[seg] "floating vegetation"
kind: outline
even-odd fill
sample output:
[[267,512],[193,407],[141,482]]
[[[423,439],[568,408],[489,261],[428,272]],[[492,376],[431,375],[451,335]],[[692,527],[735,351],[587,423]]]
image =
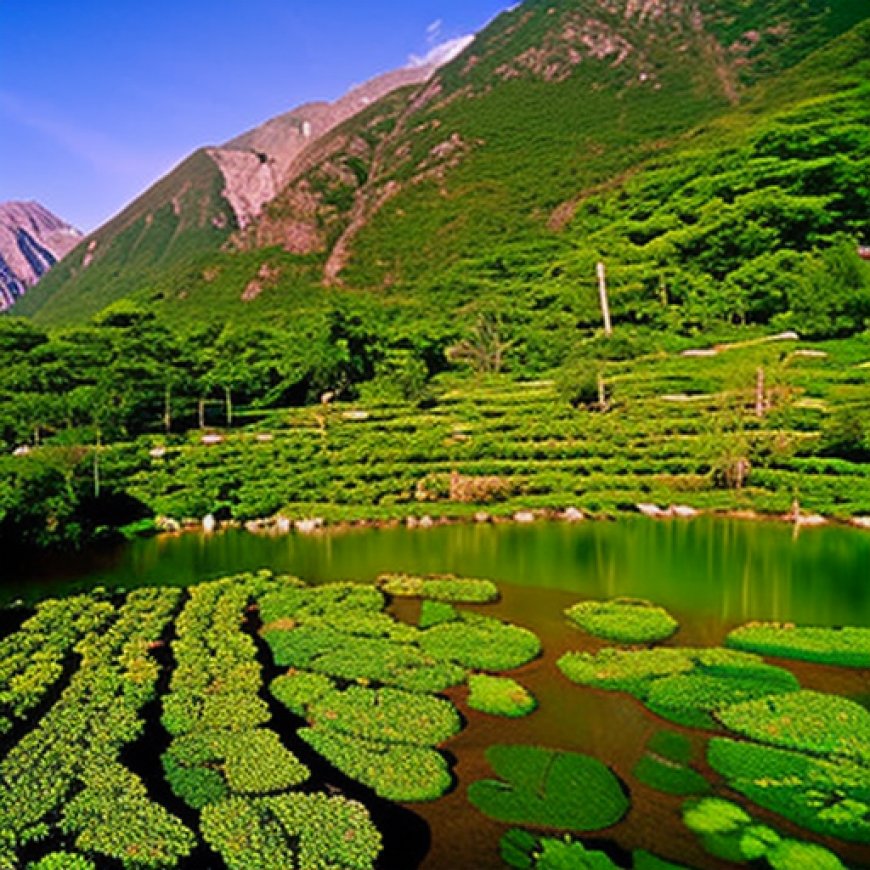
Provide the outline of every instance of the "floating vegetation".
[[806,690],[730,706],[717,712],[716,717],[729,730],[762,743],[824,755],[842,756],[870,767],[870,713],[861,705],[842,697]]
[[370,870],[381,849],[381,836],[371,821],[364,806],[341,796],[293,793],[284,795],[251,799],[230,798],[205,808],[202,814],[202,831],[207,842],[222,856],[229,870],[285,870],[289,868],[345,868],[349,870]]
[[340,618],[350,612],[356,615],[366,612],[377,615],[385,606],[384,596],[373,586],[368,584],[334,583],[317,586],[308,586],[295,578],[288,578],[279,589],[269,591],[260,597],[259,606],[262,623],[267,626],[280,620],[299,621],[319,617]]
[[305,716],[309,705],[334,689],[336,684],[329,676],[322,674],[295,670],[291,671],[274,679],[270,685],[270,689],[274,697],[294,714],[300,716]]
[[163,704],[162,724],[174,738],[163,758],[167,778],[176,795],[197,810],[227,794],[263,794],[291,788],[308,779],[308,769],[285,747],[275,733],[262,727],[269,722],[269,710],[259,694],[262,681],[253,639],[242,631],[241,619],[248,602],[262,584],[251,575],[203,584],[190,588],[190,598],[177,621],[177,638],[171,646],[177,662]]
[[707,793],[710,789],[709,784],[702,775],[690,767],[691,744],[687,738],[674,732],[658,731],[650,740],[643,755],[635,767],[634,774],[639,781],[658,791],[681,796],[700,795]]
[[106,630],[90,633],[76,645],[82,663],[54,706],[27,735],[11,749],[0,765],[0,867],[20,867],[19,853],[27,844],[63,833],[78,850],[119,862],[124,868],[171,867],[194,849],[195,837],[183,823],[150,798],[142,781],[119,761],[121,750],[141,735],[143,724],[138,714],[155,697],[158,668],[148,649],[159,639],[178,603],[179,589],[141,589],[130,594]]
[[440,624],[424,631],[419,642],[423,650],[442,661],[451,661],[468,669],[498,671],[513,669],[529,662],[540,654],[541,646],[538,637],[529,630],[502,622],[492,617],[463,613],[459,621]]
[[468,698],[468,704],[471,708],[488,714],[516,718],[528,715],[536,709],[537,701],[529,691],[514,680],[506,677],[498,677],[482,674],[476,674],[469,677],[468,683],[470,691]]
[[486,756],[495,773],[502,779],[476,781],[469,786],[468,795],[470,802],[487,816],[507,823],[537,825],[572,831],[590,831],[608,827],[621,819],[629,809],[629,801],[618,779],[605,765],[596,759],[582,754],[521,745],[496,745],[487,749]]
[[[558,837],[537,835],[519,828],[512,828],[501,837],[499,845],[501,858],[506,865],[517,870],[620,870],[622,865],[616,864],[605,852],[588,848],[581,842],[568,835]],[[681,866],[668,862],[643,850],[636,850],[633,854],[633,870],[686,870]]]
[[89,633],[102,628],[114,614],[114,608],[107,602],[98,601],[91,595],[81,595],[63,599],[50,599],[39,604],[34,615],[25,621],[18,631],[0,640],[0,734],[10,731],[14,720],[21,720],[34,709],[61,677],[64,660],[78,641]]
[[328,728],[301,728],[297,734],[337,768],[350,777],[372,788],[379,796],[395,801],[425,801],[437,799],[451,787],[452,779],[446,760],[440,753],[431,748],[364,739],[345,735]]
[[870,843],[870,778],[868,768],[845,760],[831,761],[796,752],[722,738],[714,738],[709,744],[707,756],[711,767],[728,781],[729,786],[759,805],[775,812],[809,830],[851,841]]
[[307,716],[314,726],[321,725],[348,735],[374,740],[426,746],[440,743],[461,731],[461,722],[456,709],[450,701],[436,697],[387,687],[378,689],[352,686],[344,690],[331,690],[318,697],[308,708]]
[[759,656],[723,649],[659,648],[647,650],[604,649],[595,654],[585,653],[567,653],[557,663],[565,676],[577,683],[606,689],[626,691],[645,703],[652,710],[665,718],[680,724],[699,727],[712,727],[715,723],[711,714],[731,704],[797,690],[800,684],[788,670],[765,664]]
[[837,628],[805,627],[773,622],[748,624],[729,632],[725,643],[731,647],[767,655],[799,659],[819,663],[851,667],[870,667],[870,628],[850,627]]
[[438,692],[464,682],[468,673],[465,669],[425,651],[415,644],[394,642],[388,638],[371,638],[354,636],[326,627],[303,625],[293,630],[264,630],[264,636],[278,665],[304,669],[347,680],[366,680],[419,692]]
[[577,603],[565,611],[566,616],[575,624],[593,636],[619,643],[630,644],[654,643],[672,636],[678,628],[678,623],[666,610],[647,601],[623,598],[619,598],[609,601],[585,601]]
[[378,577],[378,584],[388,594],[398,597],[413,597],[429,599],[433,601],[460,603],[490,603],[496,601],[499,596],[498,588],[492,580],[460,578],[449,575],[435,575],[422,577],[404,574],[385,574]]
[[420,616],[418,624],[420,629],[425,629],[442,623],[455,621],[459,618],[459,614],[455,607],[448,603],[436,601],[424,600],[421,605]]
[[784,837],[771,827],[757,823],[747,811],[732,802],[718,798],[705,798],[685,805],[683,812],[684,822],[689,829],[700,836],[705,849],[713,856],[736,863],[763,861],[776,870],[843,870],[843,865],[837,856],[824,847]]
[[66,851],[56,851],[48,854],[38,861],[27,864],[27,870],[96,870],[96,865],[84,856]]

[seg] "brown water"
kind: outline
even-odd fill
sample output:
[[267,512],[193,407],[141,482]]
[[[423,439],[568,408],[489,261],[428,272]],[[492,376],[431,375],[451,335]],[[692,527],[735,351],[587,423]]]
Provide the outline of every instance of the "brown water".
[[[627,850],[642,848],[690,866],[709,868],[730,866],[708,856],[680,820],[681,799],[656,792],[636,781],[631,773],[652,734],[666,728],[691,735],[697,765],[722,795],[747,803],[727,789],[702,762],[708,732],[683,730],[651,714],[629,696],[577,687],[561,677],[554,663],[566,649],[596,649],[598,644],[564,621],[563,608],[582,598],[641,597],[666,606],[681,623],[673,645],[719,645],[730,627],[755,618],[823,625],[870,625],[870,534],[837,527],[802,530],[798,536],[786,525],[707,519],[685,522],[654,522],[640,518],[612,523],[505,525],[454,525],[425,530],[390,529],[353,531],[315,536],[257,537],[237,530],[212,536],[165,536],[19,568],[0,583],[0,598],[29,600],[104,585],[110,588],[160,584],[178,585],[260,567],[293,573],[315,582],[343,579],[371,580],[384,571],[447,572],[500,580],[502,601],[483,610],[534,630],[544,642],[544,656],[516,673],[539,700],[539,710],[523,720],[505,720],[466,709],[464,688],[450,694],[468,720],[467,727],[444,747],[456,757],[456,789],[436,803],[411,805],[432,826],[432,848],[422,867],[428,870],[501,867],[496,843],[506,827],[484,817],[466,801],[468,783],[492,775],[483,755],[486,747],[499,742],[534,744],[590,753],[612,767],[630,790],[632,807],[624,821],[594,837]],[[779,662],[793,670],[806,687],[837,692],[870,706],[870,672]],[[779,817],[750,805],[753,815],[786,833],[824,843],[855,867],[870,867],[870,850],[804,833]],[[416,604],[401,602],[401,615],[414,619]]]

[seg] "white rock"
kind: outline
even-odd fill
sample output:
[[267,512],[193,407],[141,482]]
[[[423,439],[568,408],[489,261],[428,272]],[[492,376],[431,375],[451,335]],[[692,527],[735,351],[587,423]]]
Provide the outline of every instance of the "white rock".
[[208,434],[203,436],[202,436],[200,440],[203,445],[213,445],[222,443],[224,440],[223,436],[216,434]]
[[518,511],[513,516],[513,520],[518,523],[525,524],[534,522],[536,518],[533,512],[529,511]]
[[31,450],[30,446],[25,444],[20,446],[13,451],[13,456],[19,457],[26,456],[30,454]]
[[324,523],[323,518],[311,518],[297,521],[296,520],[295,527],[298,532],[305,534],[309,534],[315,532],[323,527]]
[[369,412],[358,410],[351,410],[343,412],[342,416],[345,420],[352,421],[364,421],[369,419]]
[[818,514],[809,514],[807,515],[801,515],[796,518],[796,524],[800,526],[809,526],[809,527],[825,525],[829,522],[827,518]]
[[480,511],[474,514],[474,518],[475,522],[480,523],[487,523],[491,522],[491,515],[484,511]]
[[673,516],[685,519],[690,519],[696,517],[700,514],[700,511],[690,506],[682,505],[672,505],[669,510],[669,513]]
[[870,516],[856,516],[851,519],[851,523],[854,527],[870,530]]
[[419,520],[414,516],[408,516],[405,520],[405,525],[409,528],[416,528],[419,524]]
[[207,514],[202,520],[202,528],[205,533],[210,533],[214,532],[217,527],[217,523],[216,519],[213,514]]
[[155,520],[155,525],[158,530],[162,532],[177,533],[181,531],[181,524],[176,520],[169,517],[159,516]]
[[434,520],[429,515],[425,515],[420,518],[418,524],[420,528],[430,528],[435,525]]
[[280,515],[276,517],[276,528],[279,533],[285,534],[289,533],[292,527],[292,521],[284,516]]
[[585,518],[584,514],[578,509],[574,507],[569,507],[561,514],[561,518],[569,522],[576,522],[583,521]]
[[645,516],[653,518],[664,518],[671,515],[669,511],[661,508],[657,505],[650,503],[638,503],[636,506],[639,512]]
[[166,447],[158,446],[153,448],[149,451],[149,455],[151,458],[158,459],[163,458],[166,454]]
[[256,436],[256,441],[262,443],[266,443],[274,441],[274,435],[270,433],[258,433]]

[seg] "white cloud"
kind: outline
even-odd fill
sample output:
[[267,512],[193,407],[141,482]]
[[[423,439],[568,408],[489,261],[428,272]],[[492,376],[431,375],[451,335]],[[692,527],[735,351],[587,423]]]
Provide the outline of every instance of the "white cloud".
[[426,54],[421,56],[415,54],[409,55],[408,66],[415,67],[427,65],[441,66],[447,63],[459,55],[474,39],[473,35],[469,34],[444,41],[434,45]]

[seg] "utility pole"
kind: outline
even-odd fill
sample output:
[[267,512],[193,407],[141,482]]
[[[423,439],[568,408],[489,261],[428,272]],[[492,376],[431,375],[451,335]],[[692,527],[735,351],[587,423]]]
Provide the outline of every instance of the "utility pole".
[[597,267],[597,272],[601,310],[603,319],[605,336],[609,338],[612,334],[612,329],[606,283],[606,271],[604,262],[598,262]]

